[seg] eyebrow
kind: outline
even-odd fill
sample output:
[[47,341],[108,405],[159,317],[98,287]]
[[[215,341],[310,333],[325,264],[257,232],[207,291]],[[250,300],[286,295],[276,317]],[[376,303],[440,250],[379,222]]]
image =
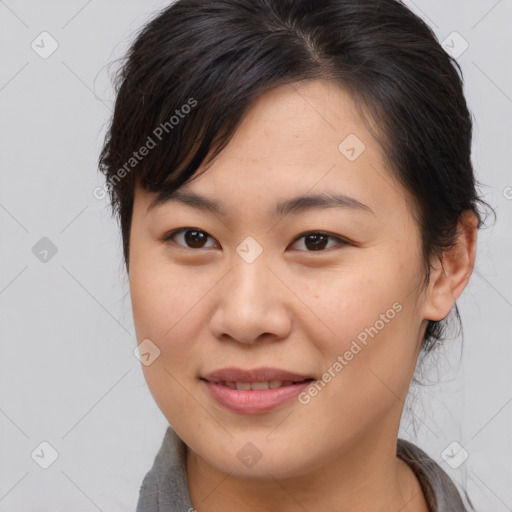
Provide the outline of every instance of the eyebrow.
[[[288,214],[296,214],[315,209],[321,209],[338,208],[359,211],[375,215],[375,212],[367,205],[348,195],[323,192],[323,193],[305,195],[291,198],[276,204],[273,212],[274,216],[282,217]],[[177,189],[162,197],[158,196],[152,201],[147,209],[147,213],[158,206],[173,202],[177,202],[204,211],[208,210],[220,216],[225,216],[227,213],[224,204],[196,193]]]

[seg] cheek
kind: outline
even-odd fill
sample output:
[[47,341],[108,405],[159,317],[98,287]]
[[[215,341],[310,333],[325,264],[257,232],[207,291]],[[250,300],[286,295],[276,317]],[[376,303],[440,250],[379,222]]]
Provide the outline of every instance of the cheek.
[[336,281],[330,280],[309,290],[313,310],[322,321],[323,336],[319,337],[319,322],[308,322],[308,337],[317,344],[317,349],[322,352],[325,372],[322,380],[337,381],[332,387],[329,383],[332,394],[329,399],[336,401],[350,389],[350,402],[356,399],[361,403],[368,405],[393,402],[397,395],[405,397],[416,362],[418,348],[417,335],[417,293],[411,293],[417,280],[412,266],[396,259],[396,250],[388,258],[384,250],[379,250],[379,254],[340,276]]
[[158,347],[159,355],[154,364],[142,367],[150,387],[165,386],[171,394],[175,384],[173,376],[181,382],[180,376],[194,377],[197,370],[197,362],[202,359],[200,340],[204,333],[205,320],[208,316],[208,305],[211,300],[212,287],[215,283],[207,272],[196,268],[185,269],[170,265],[168,261],[161,261],[158,255],[151,257],[148,249],[145,259],[139,259],[130,273],[130,290],[134,322],[138,342],[148,338]]
[[[316,321],[308,322],[311,327],[316,326],[317,330],[316,336],[310,331],[310,339],[314,340],[320,332],[318,319],[320,319],[324,338],[329,339],[328,344],[335,344],[334,348],[338,350],[343,349],[344,345],[378,322],[379,330],[383,330],[383,321],[395,318],[397,306],[393,307],[395,303],[403,303],[409,285],[404,281],[405,277],[404,273],[400,274],[400,269],[388,266],[369,255],[363,257],[359,263],[333,272],[331,269],[325,279],[315,280],[310,279],[305,287],[306,293],[303,301],[311,306],[310,310],[317,315]],[[381,315],[386,315],[382,321]]]
[[194,362],[198,360],[199,355],[193,352],[199,348],[193,341],[198,338],[201,323],[197,317],[200,310],[201,298],[206,292],[197,281],[193,284],[175,273],[171,276],[169,270],[148,261],[139,260],[139,265],[134,267],[130,275],[130,290],[135,328],[138,342],[148,339],[157,347],[158,355],[149,365],[141,365],[149,389],[156,403],[169,422],[173,425],[183,410],[194,410],[193,396],[188,392],[189,380],[196,372]]
[[199,280],[193,278],[163,259],[156,249],[149,247],[134,248],[134,252],[137,256],[130,268],[130,291],[134,320],[139,341],[141,336],[158,339],[161,343],[165,342],[167,335],[172,336],[177,329],[181,328],[180,319],[185,318],[194,305],[202,295],[202,285]]

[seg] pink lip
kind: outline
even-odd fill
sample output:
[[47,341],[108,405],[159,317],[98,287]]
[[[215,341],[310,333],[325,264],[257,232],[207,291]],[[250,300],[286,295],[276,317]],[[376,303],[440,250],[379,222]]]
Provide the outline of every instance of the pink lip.
[[[270,368],[260,368],[249,370],[244,370],[237,368],[227,368],[209,373],[201,379],[212,397],[221,405],[234,412],[245,414],[259,414],[269,412],[283,405],[291,400],[310,384],[312,377],[283,370]],[[240,390],[232,389],[222,384],[222,382],[266,382],[271,380],[288,381],[300,381],[293,384],[274,389],[256,390]]]
[[313,378],[311,375],[300,374],[280,369],[268,367],[263,367],[245,370],[235,367],[229,367],[214,371],[202,376],[206,380],[212,382],[264,382],[274,380],[289,381],[293,381],[297,382]]
[[222,384],[202,380],[215,400],[220,404],[230,410],[238,413],[247,414],[259,414],[272,411],[295,397],[305,388],[309,385],[311,381],[307,381],[274,389],[258,390],[234,390]]

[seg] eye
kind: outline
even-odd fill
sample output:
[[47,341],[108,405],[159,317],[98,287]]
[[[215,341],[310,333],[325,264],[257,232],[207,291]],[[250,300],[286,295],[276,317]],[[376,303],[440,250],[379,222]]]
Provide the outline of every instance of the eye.
[[[186,248],[197,249],[209,248],[205,244],[208,238],[214,239],[205,232],[196,228],[180,228],[169,232],[171,233],[166,234],[163,240],[164,242],[173,241]],[[177,242],[176,239],[181,239],[181,242]]]
[[[201,249],[219,246],[215,241],[211,246],[206,245],[207,239],[215,240],[204,231],[197,228],[186,227],[188,228],[179,228],[172,231],[165,235],[163,239],[164,242],[172,241],[183,247],[193,249]],[[306,252],[320,251],[333,247],[329,245],[329,241],[335,241],[334,246],[339,245],[348,245],[348,241],[334,235],[325,232],[317,231],[311,231],[303,234],[296,238],[291,247],[294,249],[303,250],[298,247],[292,247],[295,245],[300,245],[299,241],[303,239],[302,248],[306,247]]]
[[348,245],[347,241],[339,237],[332,235],[328,233],[317,231],[312,231],[303,234],[297,238],[292,246],[298,244],[298,240],[304,239],[302,246],[307,248],[307,252],[320,251],[324,250],[328,244],[329,239],[339,243],[333,245]]

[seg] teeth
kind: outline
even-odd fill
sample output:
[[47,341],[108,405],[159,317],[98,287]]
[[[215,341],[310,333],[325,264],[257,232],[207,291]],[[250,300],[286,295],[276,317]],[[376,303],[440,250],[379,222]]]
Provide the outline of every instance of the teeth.
[[275,389],[284,386],[290,386],[294,384],[294,381],[289,381],[271,380],[273,381],[261,382],[227,382],[227,381],[220,383],[223,385],[231,389],[242,390],[258,390]]
[[254,383],[250,383],[250,385],[251,389],[256,390],[264,390],[269,389],[269,383],[267,382],[252,382]]

